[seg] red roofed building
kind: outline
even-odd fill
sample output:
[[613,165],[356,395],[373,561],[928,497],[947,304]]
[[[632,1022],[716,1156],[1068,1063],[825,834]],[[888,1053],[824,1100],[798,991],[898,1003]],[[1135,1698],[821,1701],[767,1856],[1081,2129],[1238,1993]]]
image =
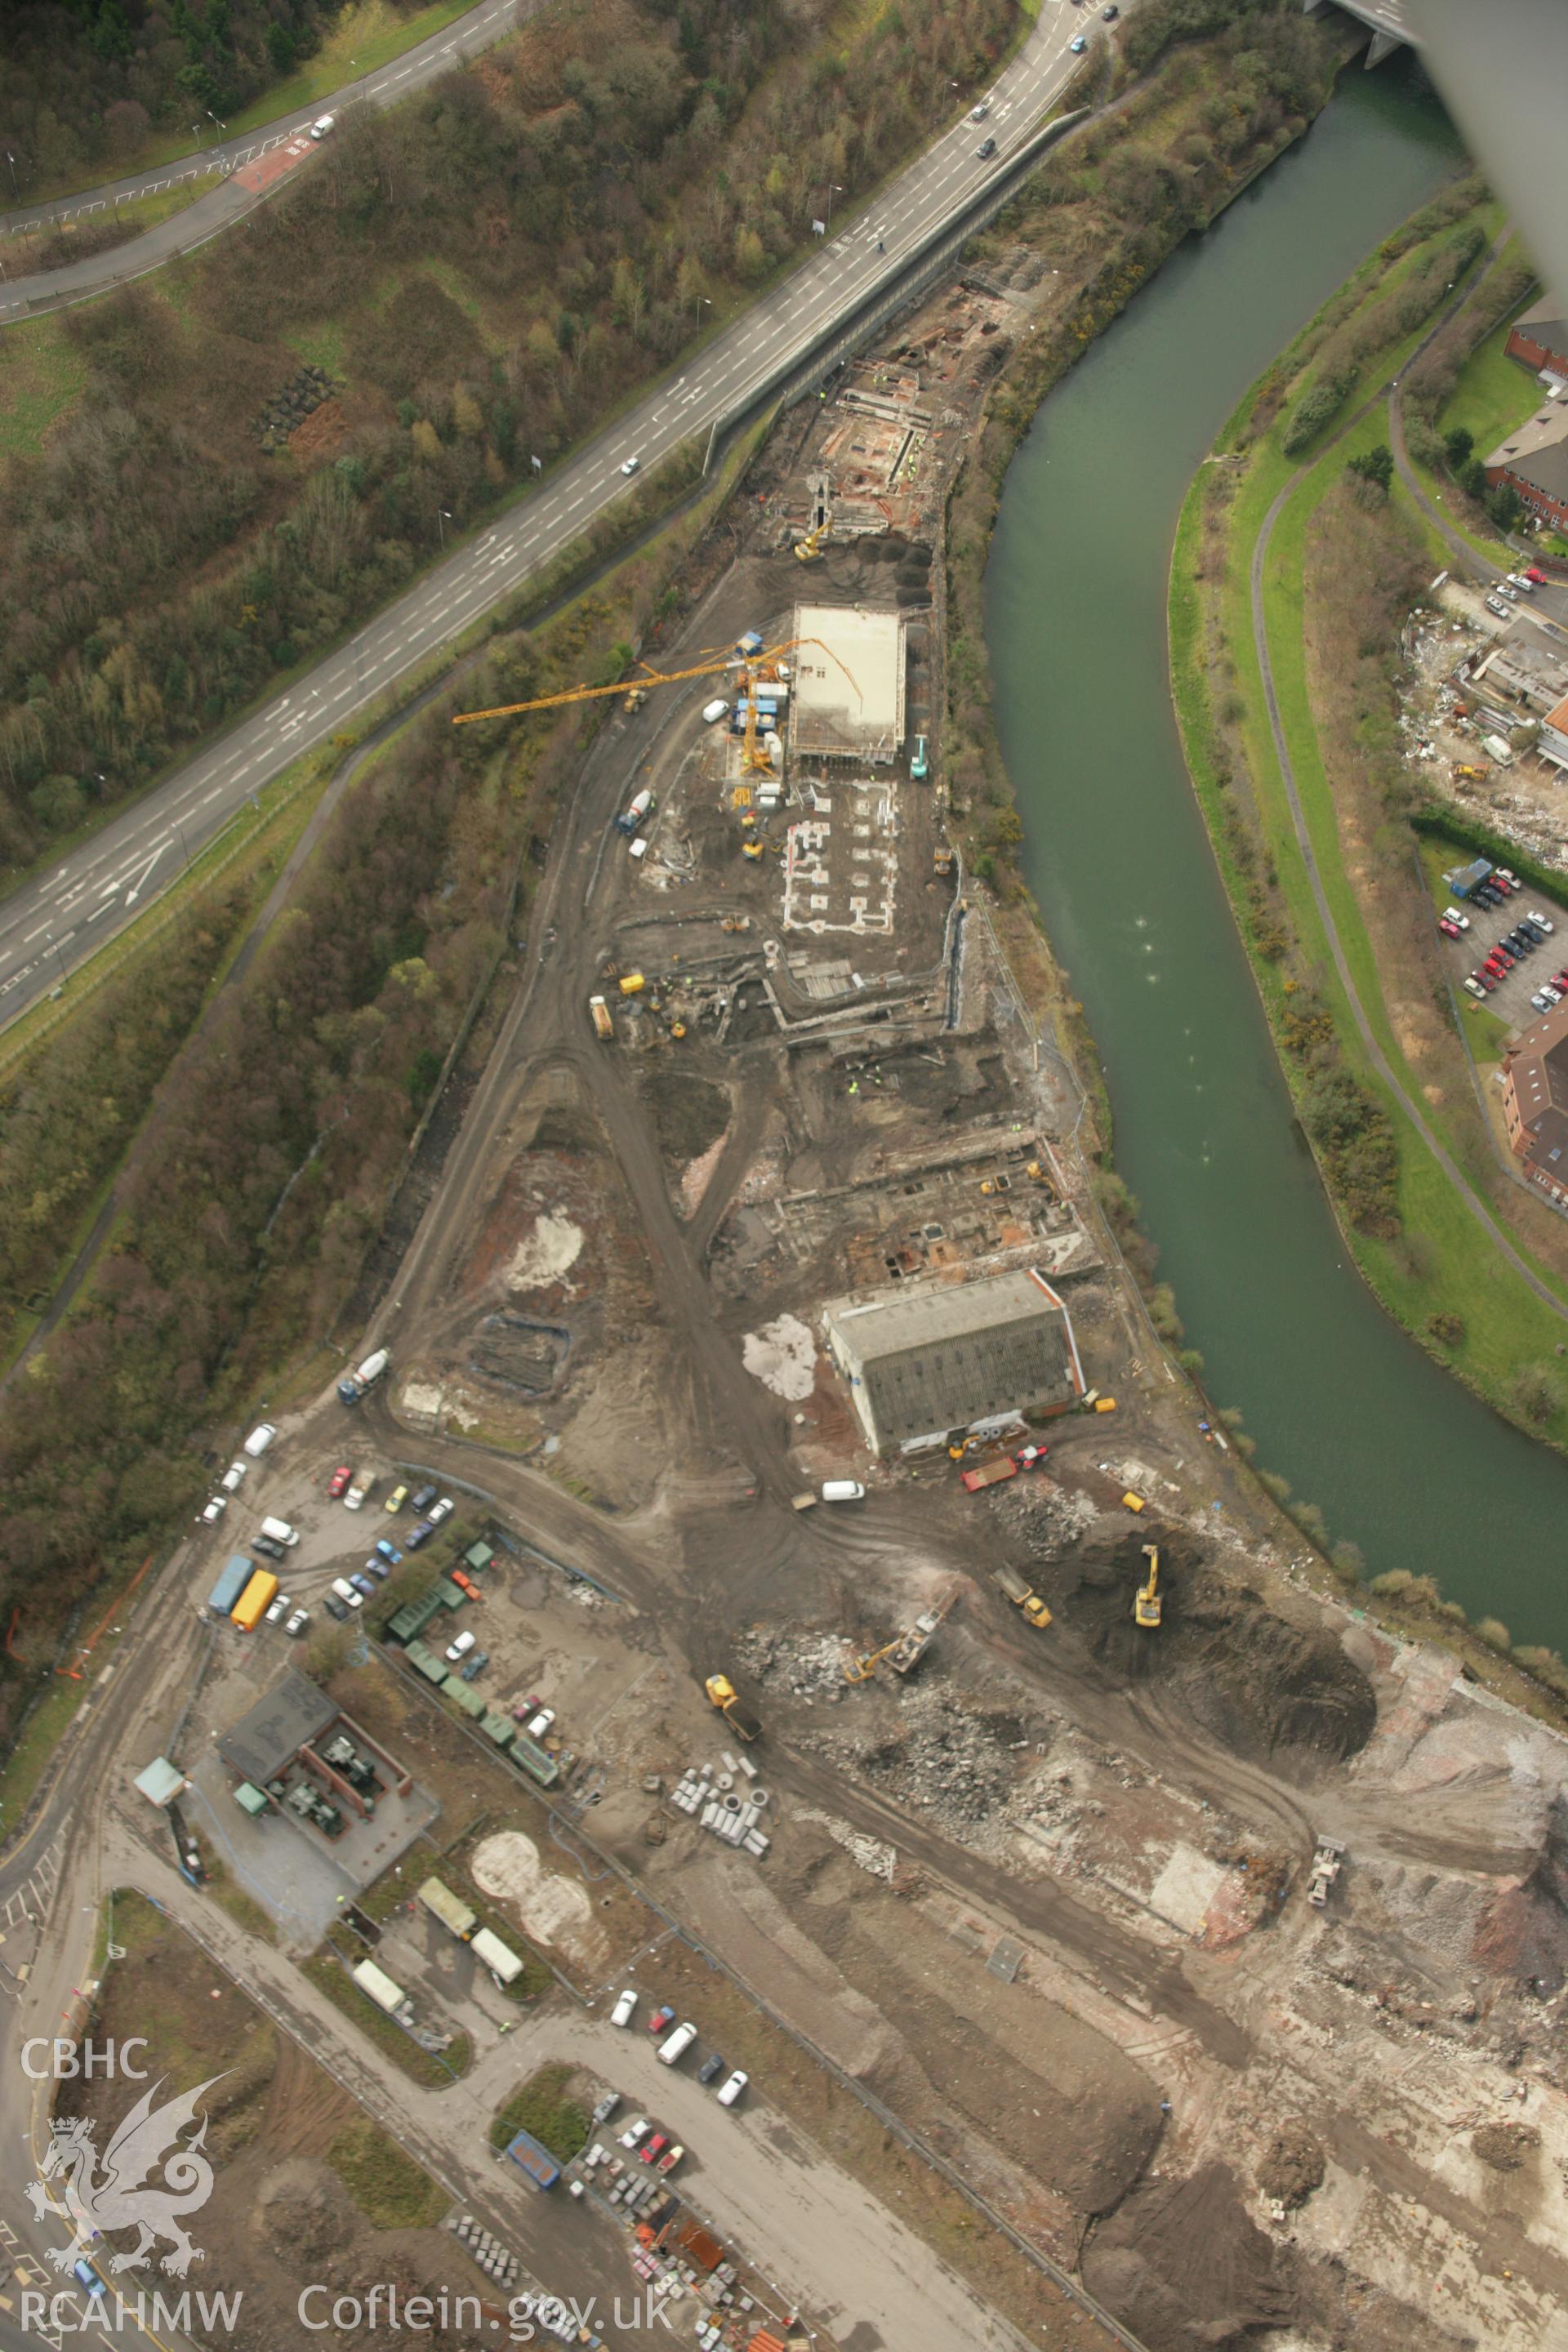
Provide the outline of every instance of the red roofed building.
[[1527,1180],[1560,1208],[1568,1208],[1568,1004],[1567,1001],[1510,1041],[1505,1052],[1503,1083],[1504,1113],[1509,1139]]

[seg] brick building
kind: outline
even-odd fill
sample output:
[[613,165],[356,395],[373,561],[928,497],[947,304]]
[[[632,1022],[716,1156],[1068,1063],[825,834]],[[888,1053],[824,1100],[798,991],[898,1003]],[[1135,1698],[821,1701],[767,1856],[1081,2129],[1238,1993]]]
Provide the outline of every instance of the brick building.
[[1563,305],[1549,296],[1521,315],[1510,331],[1505,346],[1508,355],[1539,374],[1548,374],[1568,383],[1568,318],[1563,317]]
[[1503,1080],[1504,1114],[1509,1140],[1527,1180],[1558,1208],[1568,1211],[1568,1004],[1567,1001],[1510,1040],[1505,1051]]
[[1485,458],[1484,467],[1489,484],[1509,483],[1517,492],[1527,509],[1560,529],[1568,529],[1568,399],[1550,399]]

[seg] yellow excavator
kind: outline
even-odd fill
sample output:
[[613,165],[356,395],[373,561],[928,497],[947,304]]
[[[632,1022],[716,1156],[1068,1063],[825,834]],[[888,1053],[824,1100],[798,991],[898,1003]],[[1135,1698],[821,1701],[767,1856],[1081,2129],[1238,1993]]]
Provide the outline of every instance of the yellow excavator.
[[818,524],[805,537],[795,543],[794,551],[795,558],[804,563],[816,560],[820,553],[820,544],[826,527],[823,524]]
[[1151,1544],[1142,1547],[1143,1554],[1150,1565],[1146,1582],[1136,1590],[1133,1612],[1135,1624],[1142,1629],[1150,1630],[1157,1629],[1162,1622],[1163,1601],[1157,1591],[1160,1564],[1159,1547]]
[[846,1680],[852,1685],[859,1685],[873,1679],[877,1666],[885,1661],[897,1675],[907,1675],[921,1660],[957,1596],[957,1587],[947,1594],[934,1610],[922,1612],[901,1633],[872,1654],[852,1656],[843,1664]]

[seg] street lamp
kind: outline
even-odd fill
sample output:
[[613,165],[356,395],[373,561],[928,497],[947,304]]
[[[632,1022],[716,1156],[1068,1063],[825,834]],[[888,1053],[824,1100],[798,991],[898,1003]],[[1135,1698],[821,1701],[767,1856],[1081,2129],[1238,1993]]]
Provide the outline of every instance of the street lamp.
[[700,331],[700,311],[703,307],[711,307],[711,298],[699,297],[697,302],[694,325],[695,331]]
[[180,821],[176,819],[171,819],[179,840],[184,861],[182,871],[188,870],[190,864],[190,856]]
[[17,184],[15,154],[7,148],[6,154],[13,182],[14,198],[19,202],[19,188]]
[[227,131],[227,124],[224,122],[209,109],[206,112],[206,118],[214,121],[215,125],[219,129],[220,133],[226,136]]
[[193,125],[193,132],[197,143],[198,152],[202,151],[203,135],[200,121]]
[[448,510],[438,507],[437,511],[441,551],[444,554],[444,525],[446,520],[454,520]]
[[826,227],[830,233],[831,224],[832,200],[836,194],[844,192],[843,186],[838,184],[827,184],[827,198],[826,211]]

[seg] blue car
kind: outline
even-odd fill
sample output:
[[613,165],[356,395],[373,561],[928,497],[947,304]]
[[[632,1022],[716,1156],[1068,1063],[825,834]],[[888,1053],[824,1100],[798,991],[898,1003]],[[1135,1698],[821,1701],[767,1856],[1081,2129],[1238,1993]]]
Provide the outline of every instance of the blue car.
[[407,1538],[407,1549],[411,1551],[416,1549],[428,1540],[435,1531],[434,1524],[429,1519],[423,1519],[412,1528]]
[[107,2297],[108,2290],[107,2285],[90,2263],[84,2258],[79,2258],[72,2263],[73,2273],[78,2282],[89,2296]]
[[377,1588],[374,1580],[362,1572],[356,1572],[349,1578],[350,1583],[363,1594],[368,1597],[374,1596]]
[[389,1568],[399,1564],[403,1556],[400,1550],[385,1538],[378,1540],[375,1546],[376,1552]]

